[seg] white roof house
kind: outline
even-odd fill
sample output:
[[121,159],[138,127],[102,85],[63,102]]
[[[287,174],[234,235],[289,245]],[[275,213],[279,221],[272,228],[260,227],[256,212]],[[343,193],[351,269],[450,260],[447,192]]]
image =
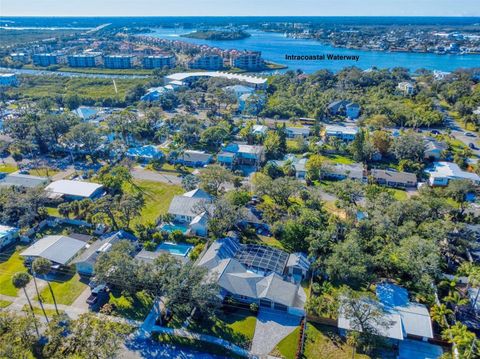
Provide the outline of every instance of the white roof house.
[[58,235],[53,235],[51,236],[47,236],[39,240],[33,244],[24,251],[20,253],[21,256],[31,260],[39,257],[47,259],[57,264],[65,265],[83,249],[87,246],[86,242],[68,236]]
[[267,79],[258,77],[241,74],[234,74],[225,72],[215,71],[205,71],[203,72],[187,72],[171,74],[164,77],[165,84],[169,84],[173,81],[179,81],[183,82],[189,79],[192,79],[204,77],[211,77],[224,78],[230,80],[235,80],[245,82],[252,85],[256,88],[266,88]]
[[58,180],[60,181],[55,181],[49,184],[45,189],[49,193],[50,197],[67,197],[76,199],[85,198],[94,198],[100,195],[103,190],[103,185],[95,183],[89,182],[78,181],[70,180]]
[[252,134],[265,135],[268,130],[268,127],[264,125],[254,125],[252,128]]
[[447,186],[449,181],[449,180],[462,179],[469,180],[476,184],[480,184],[480,176],[475,173],[468,172],[463,170],[455,163],[449,162],[439,161],[441,162],[435,162],[432,168],[428,169],[425,171],[429,176],[429,184],[432,186]]
[[354,126],[331,125],[326,125],[325,128],[325,135],[327,138],[330,137],[336,137],[345,140],[353,140],[358,132],[358,127]]

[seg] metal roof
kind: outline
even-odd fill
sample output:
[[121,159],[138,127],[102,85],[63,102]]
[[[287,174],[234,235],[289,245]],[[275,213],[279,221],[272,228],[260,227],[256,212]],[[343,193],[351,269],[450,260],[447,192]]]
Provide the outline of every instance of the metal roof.
[[103,185],[95,183],[89,182],[78,181],[70,180],[61,180],[50,183],[44,190],[57,194],[68,195],[82,197],[89,197],[93,195],[97,190],[103,187]]
[[21,256],[28,257],[40,257],[48,259],[53,262],[58,264],[65,265],[79,252],[88,245],[86,242],[66,236],[58,235],[54,236],[47,236],[37,241],[20,254]]

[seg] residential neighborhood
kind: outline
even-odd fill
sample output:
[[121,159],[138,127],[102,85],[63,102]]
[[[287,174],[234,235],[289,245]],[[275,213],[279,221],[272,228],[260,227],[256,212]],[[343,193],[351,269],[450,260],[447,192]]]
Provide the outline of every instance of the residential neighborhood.
[[[324,28],[324,18],[292,18],[194,17],[112,17],[85,17],[17,17],[0,18],[0,181],[0,358],[114,358],[391,359],[467,359],[480,357],[480,67],[467,65],[477,40],[465,36],[479,32],[472,20],[438,19],[439,25],[400,22],[383,37],[378,32],[386,20],[370,19],[375,26],[339,19],[339,29]],[[359,31],[383,43],[383,52],[372,42],[364,46],[378,60],[396,46],[411,49],[397,37],[411,38],[436,26],[440,32],[454,24],[459,31],[445,36],[462,44],[433,55],[430,50],[414,55],[462,57],[466,66],[448,70],[441,66],[396,66],[391,56],[389,66],[342,65],[331,69],[326,60],[314,70],[271,60],[276,45],[292,41],[306,47],[338,45],[336,49],[356,49]],[[429,47],[447,44],[444,35],[433,35]],[[252,41],[263,41],[264,50],[251,45]]]

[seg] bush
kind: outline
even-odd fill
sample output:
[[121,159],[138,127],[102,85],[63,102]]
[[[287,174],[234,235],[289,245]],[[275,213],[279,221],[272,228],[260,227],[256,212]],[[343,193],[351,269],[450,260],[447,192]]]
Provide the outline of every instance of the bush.
[[257,303],[251,303],[249,307],[251,313],[255,315],[257,315],[259,310],[259,307]]
[[181,230],[175,230],[171,232],[168,237],[168,240],[175,243],[181,242],[183,241],[185,237]]
[[154,251],[156,248],[157,244],[155,242],[151,241],[147,241],[145,242],[144,243],[144,249],[150,251]]
[[192,261],[194,261],[198,258],[200,254],[203,250],[205,248],[205,244],[203,243],[199,243],[190,251],[190,255],[189,256]]

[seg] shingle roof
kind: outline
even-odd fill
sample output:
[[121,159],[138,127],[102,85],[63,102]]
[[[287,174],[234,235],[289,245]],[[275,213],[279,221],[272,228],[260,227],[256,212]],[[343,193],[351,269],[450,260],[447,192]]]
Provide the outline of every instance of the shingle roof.
[[371,174],[376,180],[380,179],[384,180],[388,182],[409,183],[417,183],[417,177],[414,173],[402,172],[393,171],[387,170],[376,169],[372,169]]

